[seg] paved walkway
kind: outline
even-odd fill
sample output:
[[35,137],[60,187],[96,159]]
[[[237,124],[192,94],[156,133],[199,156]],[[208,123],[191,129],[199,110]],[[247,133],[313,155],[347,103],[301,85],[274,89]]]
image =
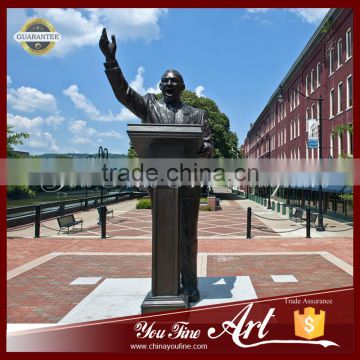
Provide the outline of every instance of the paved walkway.
[[[100,239],[100,229],[96,226],[97,214],[95,210],[75,215],[84,219],[87,231],[58,234],[55,220],[45,221],[41,230],[42,238],[33,239],[33,227],[8,233],[8,322],[13,324],[26,323],[56,323],[70,319],[95,319],[99,314],[95,305],[99,298],[110,300],[101,291],[108,291],[113,278],[121,281],[132,278],[146,293],[151,273],[151,212],[147,210],[136,210],[134,200],[108,207],[114,209],[114,218],[108,217],[108,239]],[[200,212],[199,236],[198,274],[201,278],[202,294],[211,298],[212,289],[225,296],[221,301],[231,301],[248,298],[282,295],[347,286],[352,285],[353,242],[352,233],[318,233],[312,229],[312,239],[305,239],[305,228],[289,233],[276,234],[275,231],[291,229],[295,224],[277,214],[247,200],[221,202],[222,212]],[[253,217],[253,223],[259,230],[253,231],[253,239],[246,239],[246,209],[250,203],[254,212],[272,220]],[[101,316],[123,316],[111,310],[123,307],[107,302],[109,311]],[[339,231],[349,225],[327,220],[328,225]],[[84,315],[84,309],[93,309],[95,313],[82,318],[70,317],[75,313]],[[121,295],[126,297],[130,292]]]

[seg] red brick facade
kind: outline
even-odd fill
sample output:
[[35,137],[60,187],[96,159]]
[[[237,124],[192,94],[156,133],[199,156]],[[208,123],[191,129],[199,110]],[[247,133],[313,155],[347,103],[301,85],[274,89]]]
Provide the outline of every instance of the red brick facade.
[[[250,128],[244,143],[244,154],[245,158],[269,157],[274,158],[319,158],[318,149],[307,149],[307,143],[308,135],[306,118],[319,118],[319,108],[318,101],[312,99],[322,98],[322,158],[345,156],[352,156],[352,129],[341,125],[352,125],[353,121],[352,101],[353,63],[353,16],[352,9],[331,9],[310,40],[307,45],[285,77],[281,82],[284,98],[283,105],[278,100],[278,89],[275,90],[268,103],[256,121]],[[298,95],[294,89],[308,96]],[[268,147],[270,143],[271,150],[269,155]]]

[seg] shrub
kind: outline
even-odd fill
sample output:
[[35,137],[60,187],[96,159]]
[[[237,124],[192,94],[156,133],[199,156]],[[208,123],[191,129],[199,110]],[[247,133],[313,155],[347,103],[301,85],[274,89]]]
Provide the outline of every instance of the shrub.
[[200,211],[212,211],[211,207],[208,205],[201,205],[200,207]]
[[140,199],[136,205],[136,208],[139,209],[151,209],[151,199],[149,198],[143,198],[145,199]]

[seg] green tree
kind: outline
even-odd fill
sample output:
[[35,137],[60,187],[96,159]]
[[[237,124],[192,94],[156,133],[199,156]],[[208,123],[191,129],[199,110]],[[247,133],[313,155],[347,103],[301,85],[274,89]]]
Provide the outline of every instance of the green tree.
[[230,122],[226,114],[222,113],[214,101],[205,97],[199,97],[193,92],[185,90],[182,95],[183,102],[189,105],[206,111],[209,118],[209,123],[213,138],[214,148],[214,156],[220,158],[239,158],[238,142],[237,134],[230,130]]
[[21,132],[22,133],[15,133],[13,129],[13,127],[8,125],[7,128],[7,157],[16,157],[16,154],[14,154],[14,150],[13,146],[16,145],[22,145],[23,143],[23,139],[29,138],[29,134]]
[[[21,132],[22,133],[15,133],[12,126],[7,125],[7,158],[17,158],[18,156],[14,151],[13,145],[23,145],[23,139],[29,138],[29,134]],[[24,185],[18,186],[7,186],[7,197],[12,199],[21,198],[26,198],[35,196],[35,192],[28,186]]]
[[130,141],[130,146],[128,150],[128,155],[127,153],[128,158],[137,158],[138,156],[136,152],[132,143]]

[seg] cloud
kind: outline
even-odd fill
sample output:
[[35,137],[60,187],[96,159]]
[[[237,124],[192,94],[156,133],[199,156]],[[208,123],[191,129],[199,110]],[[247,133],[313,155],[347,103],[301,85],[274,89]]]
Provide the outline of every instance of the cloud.
[[[286,8],[288,9],[283,9],[284,11],[294,13],[304,21],[310,24],[319,24],[323,19],[329,10],[329,8]],[[266,13],[272,10],[277,10],[270,8],[246,8],[246,14],[241,17],[244,20],[253,20],[258,21],[264,24],[270,24],[270,21],[261,16]]]
[[[35,16],[49,20],[54,26],[56,30],[61,34],[62,38],[48,55],[62,57],[85,46],[97,46],[103,27],[107,27],[109,36],[114,33],[118,42],[132,40],[142,40],[149,43],[160,38],[160,33],[159,19],[168,13],[166,9],[80,9],[76,9],[48,8],[46,9],[34,9],[33,11]],[[12,17],[16,15],[16,11],[11,11]],[[14,32],[19,31],[17,28]]]
[[81,110],[87,114],[90,119],[94,120],[107,122],[110,121],[127,121],[131,120],[136,119],[136,116],[127,109],[123,108],[118,114],[113,114],[110,110],[107,114],[103,114],[92,104],[90,100],[88,100],[84,94],[80,93],[78,86],[74,84],[68,87],[68,88],[63,90],[64,95],[66,95],[72,102],[76,108]]
[[130,82],[130,86],[141,95],[145,95],[147,93],[152,93],[156,94],[161,93],[161,91],[159,87],[160,81],[159,81],[155,87],[150,87],[146,89],[144,87],[144,78],[145,68],[141,66],[141,67],[138,68],[137,73],[134,80]]
[[203,93],[205,89],[204,86],[200,85],[195,88],[195,92],[198,97],[204,97],[204,94]]
[[[81,110],[88,115],[89,119],[94,120],[107,122],[112,121],[125,121],[134,120],[138,118],[130,111],[126,107],[122,108],[120,112],[116,114],[114,114],[110,111],[106,114],[101,113],[96,107],[85,95],[80,92],[79,88],[76,84],[72,84],[67,88],[63,90],[64,95],[68,97],[72,102],[77,109]],[[128,84],[141,95],[148,93],[159,93],[161,92],[158,86],[152,87],[145,89],[144,84],[144,76],[145,70],[142,66],[138,68],[135,78]]]
[[12,126],[16,129],[22,131],[28,131],[34,128],[38,127],[44,123],[44,119],[42,117],[38,116],[34,118],[30,119],[30,118],[17,115],[14,115],[8,112],[7,117],[7,123]]
[[246,8],[246,11],[252,14],[259,13],[264,13],[269,11],[271,9],[269,8]]
[[9,88],[11,86],[12,82],[11,78],[8,74],[7,77],[7,87]]
[[28,140],[27,145],[31,147],[36,149],[40,149],[50,151],[58,152],[60,149],[52,135],[48,132],[43,132],[39,130],[34,132],[33,132]]
[[311,24],[317,24],[321,22],[329,10],[329,8],[298,8],[296,9],[286,9],[289,11],[296,14],[299,17],[304,21]]
[[121,134],[113,130],[102,132],[95,129],[87,126],[87,122],[83,120],[75,120],[70,122],[68,128],[71,133],[73,134],[72,143],[77,144],[92,144],[96,142],[103,141],[99,138],[105,138],[122,139],[123,137]]
[[24,112],[34,112],[35,110],[39,110],[49,112],[57,112],[57,105],[55,97],[49,93],[45,93],[35,88],[22,86],[18,89],[14,89],[10,87],[11,83],[11,79],[8,75],[7,80],[8,87],[7,92],[7,102],[13,109]]
[[39,149],[58,152],[59,148],[56,141],[50,133],[46,131],[42,131],[40,127],[44,124],[49,124],[53,122],[58,122],[59,120],[55,121],[53,116],[45,118],[38,116],[31,119],[31,118],[26,117],[18,115],[14,115],[8,112],[7,117],[7,123],[15,128],[15,132],[24,132],[29,134],[29,138],[24,140],[24,146],[28,146],[35,149]]

